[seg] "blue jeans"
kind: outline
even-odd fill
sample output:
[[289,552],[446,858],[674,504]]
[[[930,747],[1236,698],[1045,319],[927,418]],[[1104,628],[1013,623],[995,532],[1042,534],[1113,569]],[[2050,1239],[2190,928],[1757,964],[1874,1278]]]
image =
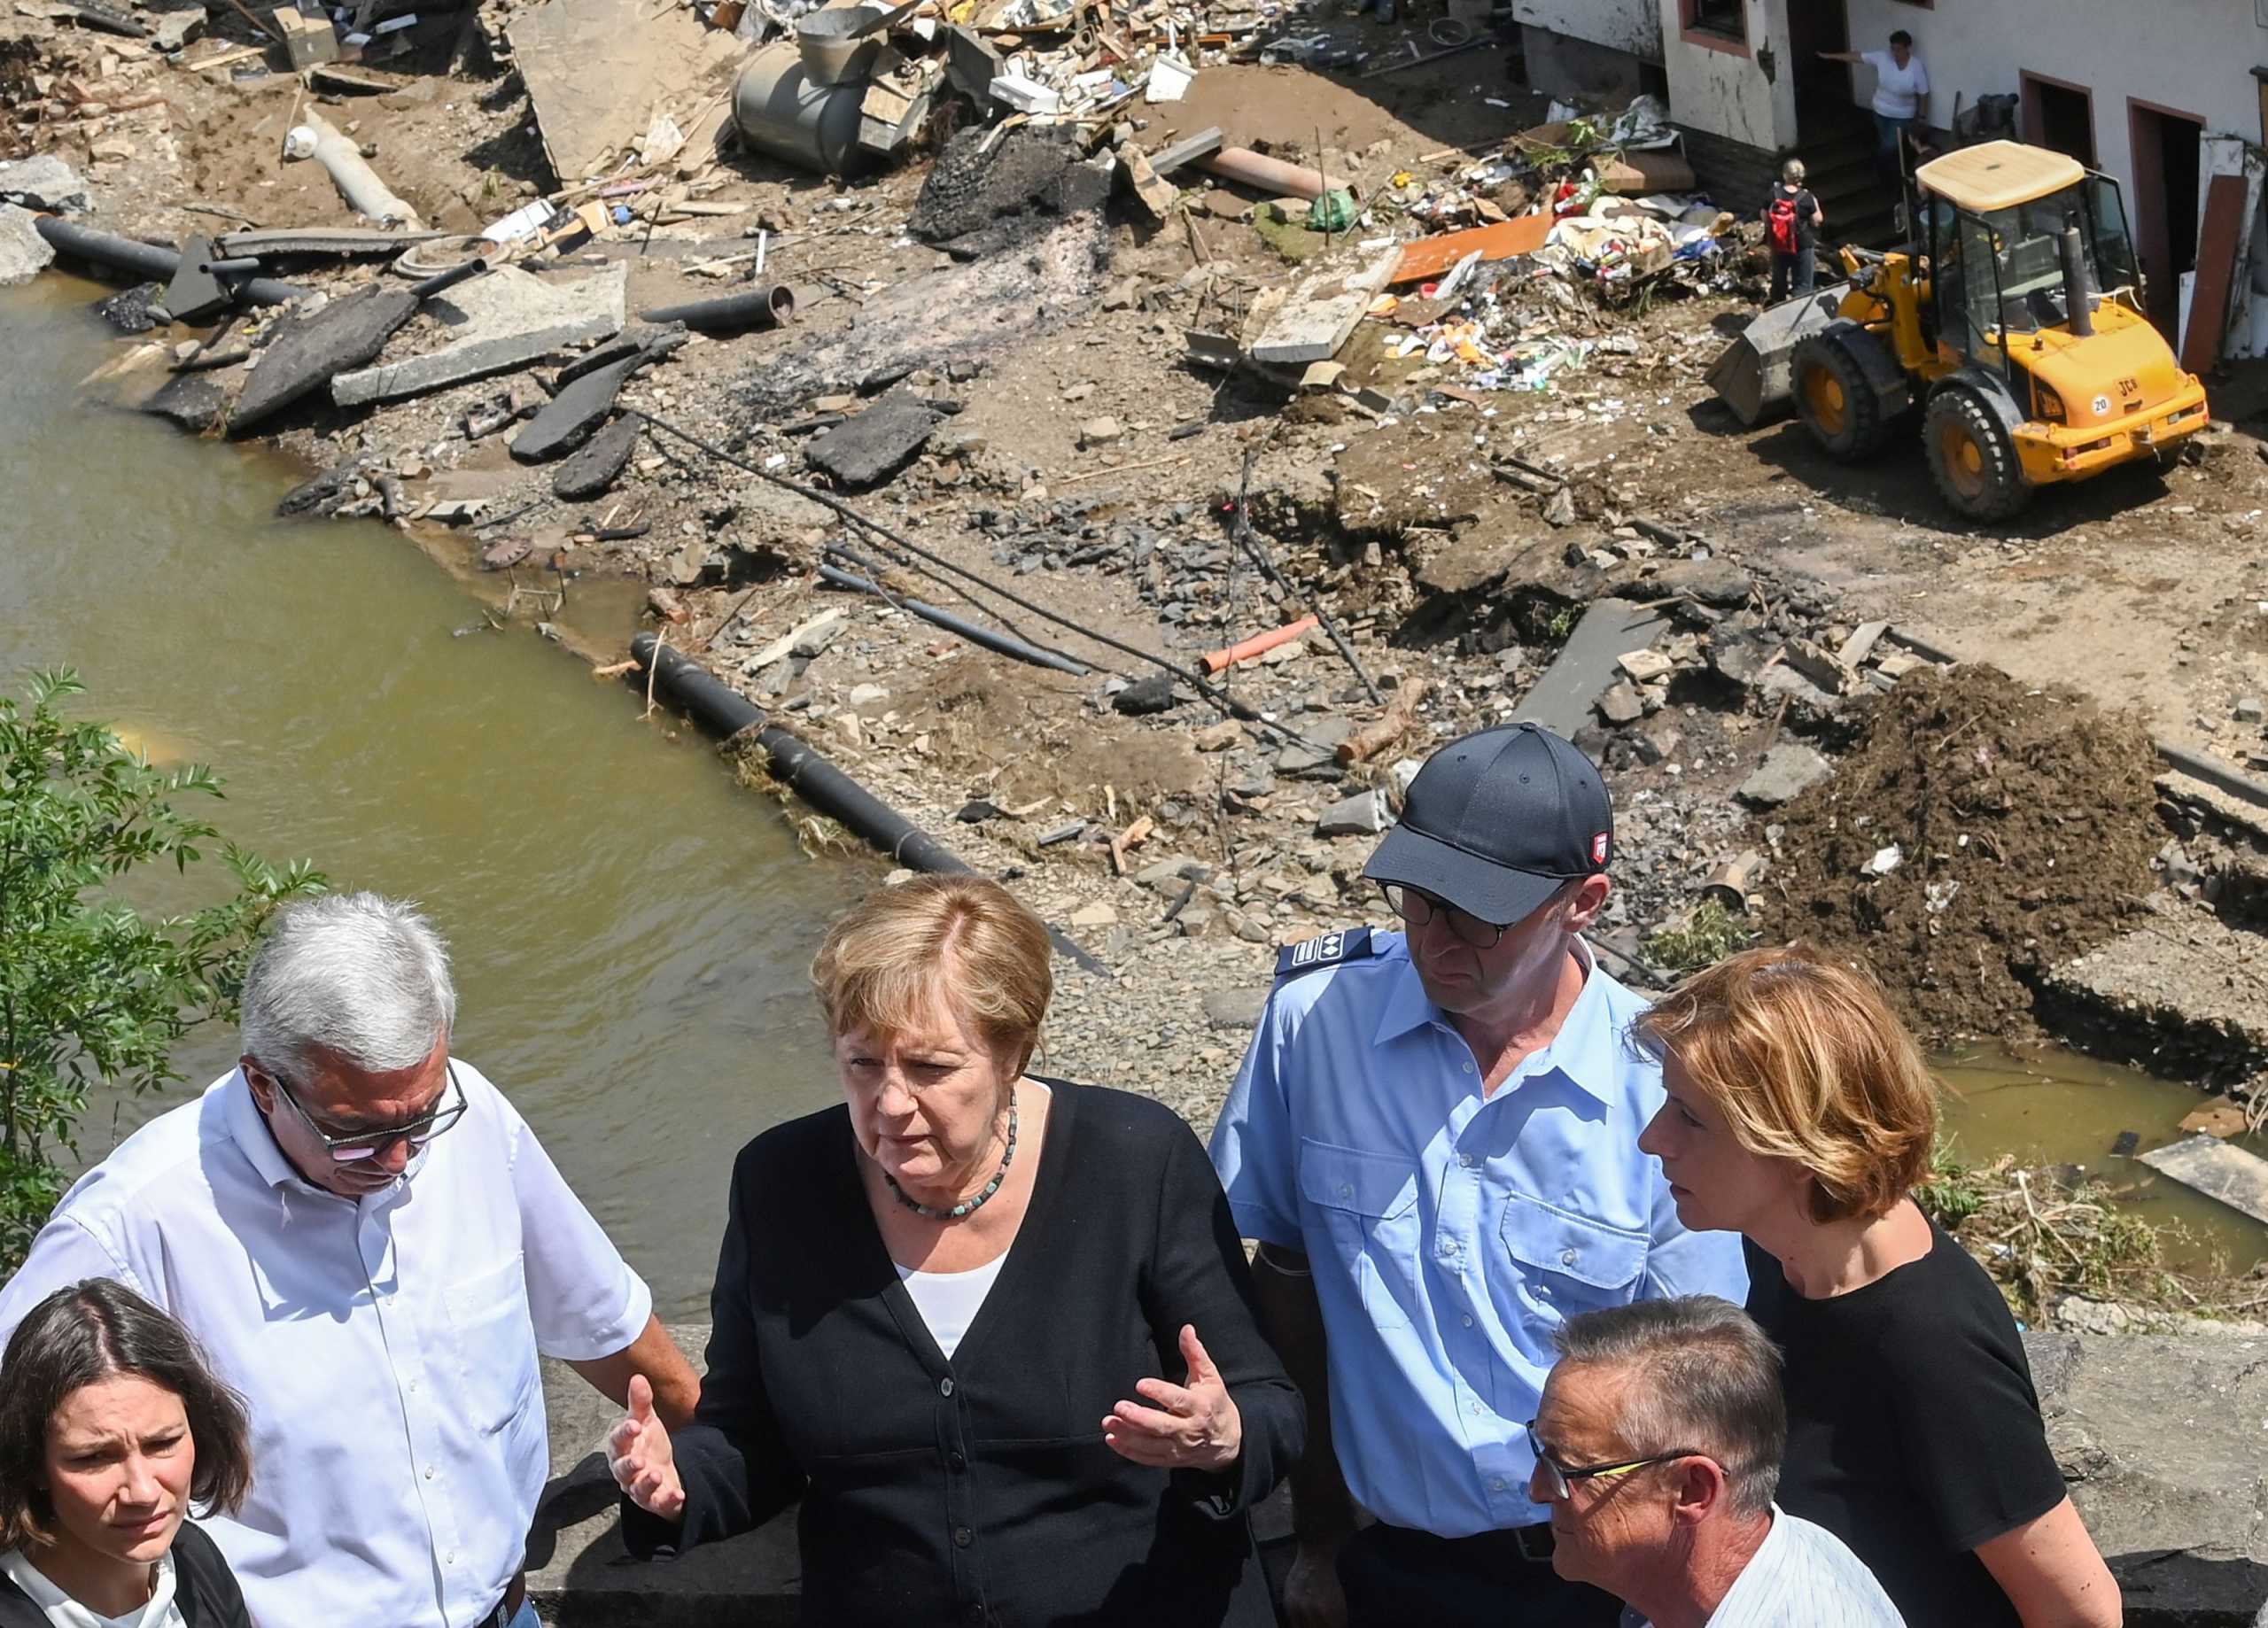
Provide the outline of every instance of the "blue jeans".
[[1896,183],[1902,170],[1901,140],[1918,125],[1918,117],[1891,118],[1876,112],[1874,115],[1877,139],[1876,167],[1885,180]]
[[532,1601],[524,1601],[523,1604],[509,1624],[508,1628],[541,1628],[540,1622]]

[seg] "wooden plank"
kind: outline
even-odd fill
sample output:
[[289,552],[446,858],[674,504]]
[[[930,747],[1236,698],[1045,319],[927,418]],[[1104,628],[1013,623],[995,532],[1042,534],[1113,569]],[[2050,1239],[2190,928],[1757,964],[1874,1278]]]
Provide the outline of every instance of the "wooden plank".
[[1395,286],[1427,281],[1443,275],[1470,253],[1479,249],[1484,261],[1495,261],[1542,249],[1555,221],[1550,214],[1534,214],[1480,228],[1422,238],[1406,246],[1388,283]]
[[2209,1134],[2198,1134],[2171,1145],[2139,1155],[2140,1162],[2175,1181],[2219,1201],[2258,1221],[2268,1222],[2268,1161]]
[[2183,367],[2192,373],[2205,373],[2218,360],[2226,328],[2239,243],[2245,223],[2242,218],[2246,188],[2241,175],[2215,175],[2208,190],[2204,218],[2200,236],[2189,320],[2182,339],[2180,356]]

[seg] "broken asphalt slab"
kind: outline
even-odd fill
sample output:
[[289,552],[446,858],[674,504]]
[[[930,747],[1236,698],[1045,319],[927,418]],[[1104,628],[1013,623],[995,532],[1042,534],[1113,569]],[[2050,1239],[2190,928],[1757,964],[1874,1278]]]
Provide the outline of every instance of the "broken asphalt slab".
[[912,461],[944,419],[906,390],[892,390],[873,407],[835,428],[815,437],[804,448],[806,462],[830,477],[841,489],[860,492],[888,481]]
[[140,407],[144,413],[164,418],[187,431],[201,434],[215,427],[224,416],[229,395],[229,386],[221,376],[208,373],[177,375],[162,386]]
[[1658,613],[1622,599],[1608,598],[1595,601],[1586,611],[1550,665],[1537,679],[1511,717],[1515,722],[1534,721],[1567,738],[1589,724],[1592,706],[1620,677],[1619,658],[1627,652],[1648,647],[1666,624]]
[[418,299],[410,291],[372,287],[331,302],[312,314],[287,318],[275,339],[260,351],[229,421],[230,434],[240,434],[308,394],[325,387],[335,376],[369,362],[417,308]]
[[455,340],[442,349],[338,375],[331,382],[332,395],[344,407],[403,399],[527,365],[556,350],[610,337],[620,330],[625,319],[626,262],[615,262],[595,275],[565,283],[552,282],[515,267],[501,267],[435,297],[427,310],[456,331]]
[[552,483],[555,495],[565,500],[579,500],[599,496],[613,483],[628,463],[642,425],[641,420],[626,413],[598,432],[579,451],[562,464]]
[[582,446],[608,417],[625,382],[648,359],[642,353],[580,376],[560,391],[510,443],[510,455],[520,462],[540,463],[563,455]]

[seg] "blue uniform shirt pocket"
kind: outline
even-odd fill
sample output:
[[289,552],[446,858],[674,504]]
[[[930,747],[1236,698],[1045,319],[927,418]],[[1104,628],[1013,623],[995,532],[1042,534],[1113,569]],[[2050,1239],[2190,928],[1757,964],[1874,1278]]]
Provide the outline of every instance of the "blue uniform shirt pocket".
[[1570,1213],[1518,1192],[1509,1192],[1500,1223],[1501,1239],[1516,1268],[1509,1287],[1518,1299],[1516,1317],[1506,1319],[1514,1327],[1536,1327],[1547,1330],[1584,1312],[1626,1304],[1636,1299],[1650,1247],[1649,1237]]
[[1298,1173],[1301,1199],[1319,1212],[1334,1263],[1355,1277],[1366,1316],[1377,1329],[1409,1327],[1416,1303],[1421,1220],[1418,1206],[1419,1172],[1409,1160],[1301,1138]]

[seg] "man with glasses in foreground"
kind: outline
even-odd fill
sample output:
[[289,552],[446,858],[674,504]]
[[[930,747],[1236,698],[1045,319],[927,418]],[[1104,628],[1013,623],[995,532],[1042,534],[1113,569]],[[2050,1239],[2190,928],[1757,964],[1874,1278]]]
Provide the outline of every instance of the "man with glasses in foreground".
[[[1550,1509],[1531,1500],[1528,1435],[1563,1321],[1586,1311],[1697,1291],[1744,1299],[1743,1259],[1717,1236],[1684,1231],[1659,1170],[1635,1140],[1664,1097],[1658,1063],[1625,1038],[1642,1002],[1596,965],[1582,937],[1610,896],[1611,802],[1596,769],[1566,741],[1532,724],[1466,735],[1437,751],[1410,784],[1402,817],[1365,867],[1407,932],[1341,931],[1282,951],[1274,988],[1213,1137],[1212,1156],[1243,1234],[1261,1244],[1254,1275],[1272,1338],[1309,1405],[1309,1449],[1293,1480],[1297,1551],[1284,1602],[1290,1628],[1428,1624],[1612,1628],[1619,1609],[1607,1596],[1554,1573]],[[1377,1520],[1357,1531],[1357,1505]]]
[[1555,1568],[1562,1577],[1597,1585],[1627,1602],[1625,1628],[1905,1628],[1899,1613],[1862,1562],[1831,1531],[1781,1510],[1772,1502],[1785,1446],[1786,1423],[1777,1348],[1743,1309],[1711,1296],[1698,1295],[1600,1310],[1572,1319],[1556,1337],[1561,1358],[1550,1375],[1529,1438],[1535,1461],[1530,1491],[1551,1509]]
[[121,1280],[183,1322],[249,1408],[255,1472],[242,1509],[204,1523],[227,1555],[255,1623],[425,1628],[536,1628],[521,1569],[530,1525],[549,1467],[538,1350],[564,1359],[617,1405],[642,1374],[664,1420],[689,1421],[699,1383],[653,1314],[650,1293],[571,1190],[524,1120],[479,1071],[448,1056],[456,1003],[444,943],[412,907],[361,893],[314,899],[279,911],[245,978],[239,1066],[200,1096],[147,1124],[72,1187],[0,1298],[0,1342],[52,1290],[94,1276]]

